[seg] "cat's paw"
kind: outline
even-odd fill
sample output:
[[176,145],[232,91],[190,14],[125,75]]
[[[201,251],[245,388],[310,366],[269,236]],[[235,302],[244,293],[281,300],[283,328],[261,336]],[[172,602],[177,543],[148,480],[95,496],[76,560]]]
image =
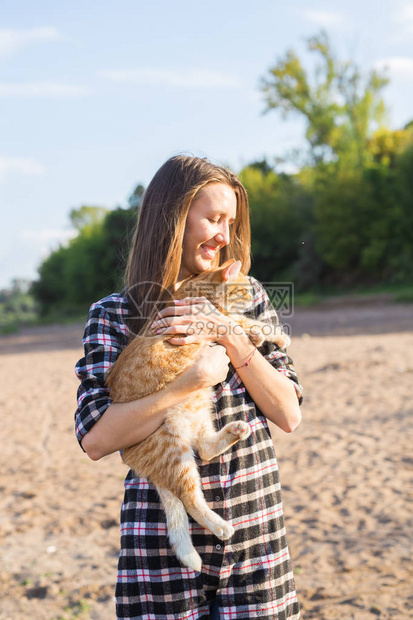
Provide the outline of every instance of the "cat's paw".
[[202,566],[202,560],[198,553],[197,553],[194,548],[191,552],[179,558],[182,563],[189,568],[197,572],[201,572]]
[[247,438],[251,434],[251,430],[249,425],[245,422],[241,421],[232,422],[225,426],[227,432],[235,436],[239,440],[243,440]]
[[228,539],[234,534],[235,530],[233,526],[230,523],[226,522],[223,526],[223,531],[221,536],[220,537],[221,540],[226,540]]
[[265,337],[261,330],[257,326],[253,326],[248,332],[249,339],[250,339],[253,344],[257,347],[261,346],[264,342],[265,341]]
[[227,540],[233,535],[235,531],[233,526],[229,523],[221,519],[219,525],[215,524],[213,527],[209,528],[214,535],[221,540]]
[[286,333],[283,333],[277,336],[275,341],[278,346],[282,349],[288,348],[289,347],[291,343],[291,339],[290,338]]

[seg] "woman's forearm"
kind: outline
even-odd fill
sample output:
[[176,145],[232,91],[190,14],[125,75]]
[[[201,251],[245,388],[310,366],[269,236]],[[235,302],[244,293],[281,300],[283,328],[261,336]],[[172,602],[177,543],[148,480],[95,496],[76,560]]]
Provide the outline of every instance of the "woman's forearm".
[[212,386],[224,381],[228,373],[228,365],[230,361],[223,346],[204,346],[193,364],[163,389],[141,399],[129,402],[111,404],[102,416],[85,436],[82,441],[82,446],[92,460],[97,460],[104,456],[136,444],[142,441],[158,429],[165,419],[168,409],[181,402],[199,390]]
[[247,367],[243,365],[255,349],[246,334],[241,335],[235,335],[227,340],[224,345],[234,367],[238,367],[237,372],[246,388],[257,406],[266,417],[286,432],[292,432],[297,427],[301,420],[301,414],[295,389],[291,381],[270,364],[257,350],[252,357]]
[[121,403],[112,403],[83,439],[81,443],[83,448],[92,460],[98,460],[103,457],[119,450],[124,449],[142,441],[158,429],[163,422],[167,413],[168,408],[180,402],[190,395],[194,388],[188,381],[185,373],[161,390],[138,400]]

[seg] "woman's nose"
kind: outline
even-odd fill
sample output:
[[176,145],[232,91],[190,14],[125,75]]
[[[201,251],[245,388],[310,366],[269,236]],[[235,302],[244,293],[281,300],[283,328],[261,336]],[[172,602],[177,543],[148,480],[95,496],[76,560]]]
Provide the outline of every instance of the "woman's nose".
[[215,238],[217,242],[221,244],[228,245],[230,240],[229,227],[227,224],[223,224],[220,231],[215,235]]

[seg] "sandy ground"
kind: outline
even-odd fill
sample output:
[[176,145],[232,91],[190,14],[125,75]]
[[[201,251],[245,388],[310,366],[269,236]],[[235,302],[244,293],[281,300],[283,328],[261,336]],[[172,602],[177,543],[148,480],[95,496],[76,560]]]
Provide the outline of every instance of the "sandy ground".
[[[273,437],[280,466],[289,541],[294,566],[303,619],[413,619],[413,492],[413,439],[411,390],[413,385],[413,305],[395,305],[383,299],[371,303],[325,305],[309,310],[297,310],[289,321],[294,336],[290,352],[306,390],[302,424],[291,436],[274,429]],[[72,369],[81,354],[80,341],[83,328],[79,325],[67,327],[37,328],[0,339],[1,398],[0,511],[0,620],[114,619],[113,594],[119,542],[118,519],[123,490],[122,483],[126,470],[117,454],[93,463],[82,453],[74,437],[73,420],[77,382]]]

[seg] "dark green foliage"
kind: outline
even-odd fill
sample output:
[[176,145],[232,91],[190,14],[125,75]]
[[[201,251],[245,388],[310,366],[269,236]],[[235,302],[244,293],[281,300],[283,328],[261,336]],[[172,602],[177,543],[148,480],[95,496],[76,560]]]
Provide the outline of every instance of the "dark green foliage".
[[316,248],[321,258],[340,275],[347,274],[353,280],[364,273],[369,274],[374,279],[380,279],[386,266],[385,261],[390,241],[391,230],[394,226],[394,212],[381,171],[367,170],[352,170],[329,175],[319,184],[315,202],[316,234]]
[[397,188],[397,197],[400,210],[400,217],[398,231],[398,235],[396,240],[399,244],[399,250],[394,258],[392,258],[392,262],[395,268],[395,275],[393,279],[396,281],[413,281],[413,144],[398,158],[395,176],[395,184]]
[[39,280],[33,283],[32,292],[39,304],[41,314],[45,316],[59,309],[65,314],[75,314],[103,296],[122,288],[122,276],[131,236],[137,215],[135,208],[125,209],[118,208],[104,213],[100,210],[97,217],[92,216],[94,207],[88,207],[87,218],[84,206],[77,213],[72,210],[71,219],[80,222],[78,235],[65,247],[61,247],[50,255],[39,268]]
[[241,172],[240,177],[247,190],[249,197],[251,216],[252,248],[252,274],[262,281],[271,281],[291,278],[293,273],[297,275],[297,267],[302,255],[302,247],[312,226],[312,197],[304,188],[297,178],[285,175],[278,175],[272,171],[264,171],[261,166],[253,165],[246,168]]
[[293,280],[297,291],[316,290],[328,286],[350,286],[408,282],[413,280],[413,148],[400,156],[397,168],[372,164],[363,168],[343,168],[334,163],[308,169],[294,176],[277,175],[273,172],[263,173],[257,166],[245,168],[240,175],[248,191],[251,209],[252,247],[252,274],[262,281]]
[[46,314],[48,309],[60,304],[61,300],[66,298],[67,283],[65,281],[65,267],[68,254],[68,248],[60,247],[49,256],[42,264],[39,269],[39,280],[33,283],[31,291],[34,296],[40,305],[41,314]]

